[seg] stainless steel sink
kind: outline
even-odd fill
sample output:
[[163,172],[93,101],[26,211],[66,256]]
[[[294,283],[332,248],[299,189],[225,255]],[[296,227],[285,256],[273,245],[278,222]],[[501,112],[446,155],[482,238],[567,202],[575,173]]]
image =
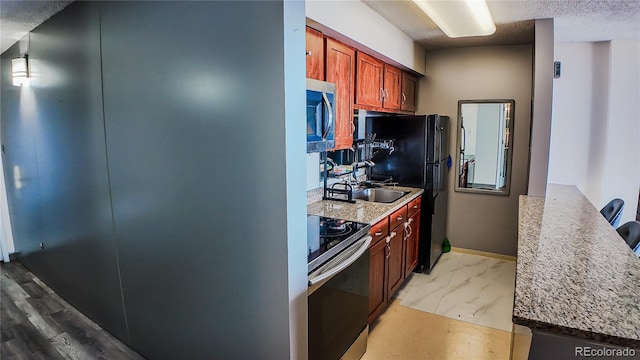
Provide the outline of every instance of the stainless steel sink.
[[366,189],[358,189],[353,192],[353,198],[367,201],[385,203],[391,203],[397,200],[410,192],[406,191],[402,191],[386,189],[376,188],[368,188]]

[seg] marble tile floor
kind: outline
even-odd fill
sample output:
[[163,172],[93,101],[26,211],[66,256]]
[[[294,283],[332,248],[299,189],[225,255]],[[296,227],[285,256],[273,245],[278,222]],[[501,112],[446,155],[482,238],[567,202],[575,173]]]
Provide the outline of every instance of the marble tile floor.
[[414,309],[508,332],[512,331],[512,319],[516,262],[495,258],[456,252],[450,252],[443,254],[430,274],[421,274],[413,273],[410,278],[400,290],[396,293],[395,297],[400,300],[400,305]]

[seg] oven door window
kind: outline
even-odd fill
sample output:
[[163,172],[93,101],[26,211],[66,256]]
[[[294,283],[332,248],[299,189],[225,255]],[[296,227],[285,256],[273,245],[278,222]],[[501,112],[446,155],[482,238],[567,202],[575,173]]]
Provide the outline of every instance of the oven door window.
[[339,359],[357,338],[367,325],[369,300],[369,251],[367,250],[358,260],[332,278],[309,296],[308,302],[309,318],[309,359]]

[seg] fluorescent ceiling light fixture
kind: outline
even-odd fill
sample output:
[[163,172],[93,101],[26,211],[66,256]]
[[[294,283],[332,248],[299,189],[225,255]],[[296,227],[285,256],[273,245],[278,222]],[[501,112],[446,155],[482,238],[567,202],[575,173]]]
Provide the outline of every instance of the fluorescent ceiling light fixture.
[[436,24],[449,38],[480,36],[485,36],[493,34],[496,28],[485,0],[414,0],[414,1]]
[[29,56],[25,55],[22,57],[13,58],[11,64],[12,81],[14,86],[20,86],[24,84],[29,84],[29,74],[28,57]]

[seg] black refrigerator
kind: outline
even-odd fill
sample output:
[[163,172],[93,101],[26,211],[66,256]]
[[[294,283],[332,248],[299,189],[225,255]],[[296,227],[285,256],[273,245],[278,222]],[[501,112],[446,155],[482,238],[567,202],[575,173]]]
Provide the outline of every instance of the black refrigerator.
[[366,134],[375,134],[375,140],[394,140],[394,149],[389,156],[369,169],[369,174],[372,180],[386,180],[390,178],[399,185],[424,188],[422,200],[419,252],[419,262],[414,272],[430,272],[441,254],[445,235],[447,216],[447,200],[448,176],[451,160],[449,153],[449,117],[441,115],[418,115],[412,116],[395,115],[391,116],[371,116],[366,119]]

